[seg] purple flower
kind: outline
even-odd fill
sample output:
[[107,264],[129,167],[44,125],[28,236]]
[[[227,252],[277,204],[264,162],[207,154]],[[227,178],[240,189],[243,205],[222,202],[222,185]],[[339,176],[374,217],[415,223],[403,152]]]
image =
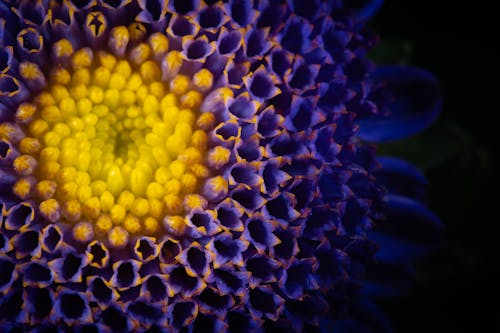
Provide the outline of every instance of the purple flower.
[[302,331],[355,330],[370,324],[389,330],[370,298],[400,292],[409,284],[408,266],[413,259],[426,253],[441,233],[441,223],[423,204],[426,181],[416,168],[398,159],[376,156],[375,143],[400,139],[425,129],[438,115],[441,102],[436,80],[424,70],[391,66],[375,68],[365,55],[377,40],[365,27],[366,20],[380,5],[380,1],[360,1],[354,8],[343,1],[254,1],[136,0],[46,1],[26,0],[0,3],[0,325],[3,330],[146,331],[240,332],[249,331]]

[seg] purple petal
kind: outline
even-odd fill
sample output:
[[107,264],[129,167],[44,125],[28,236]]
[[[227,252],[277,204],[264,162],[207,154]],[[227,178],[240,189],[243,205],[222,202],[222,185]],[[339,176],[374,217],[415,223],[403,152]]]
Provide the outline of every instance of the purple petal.
[[7,230],[19,230],[19,229],[23,230],[33,222],[35,218],[35,212],[31,204],[27,202],[23,202],[12,207],[7,213],[7,218],[5,222],[5,226]]

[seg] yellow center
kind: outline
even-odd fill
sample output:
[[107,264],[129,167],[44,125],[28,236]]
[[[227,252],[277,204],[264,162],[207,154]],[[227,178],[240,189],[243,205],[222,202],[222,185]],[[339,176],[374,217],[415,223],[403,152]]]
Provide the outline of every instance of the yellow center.
[[[16,120],[23,124],[26,135],[17,145],[21,155],[14,160],[13,167],[21,177],[15,185],[14,190],[18,197],[36,199],[40,213],[53,222],[61,220],[74,225],[73,234],[77,240],[88,241],[95,236],[108,239],[112,245],[123,246],[133,234],[157,234],[165,223],[171,222],[170,228],[180,232],[184,225],[178,221],[194,208],[206,208],[207,200],[199,194],[201,186],[211,173],[206,165],[207,151],[207,130],[213,128],[215,121],[213,114],[197,112],[207,86],[211,86],[213,79],[209,71],[203,69],[190,78],[180,74],[168,82],[162,81],[162,72],[154,58],[159,36],[154,34],[148,43],[140,44],[131,50],[125,59],[103,51],[94,54],[89,48],[80,49],[71,56],[70,65],[57,67],[52,70],[48,87],[31,102],[20,105],[16,114]],[[178,52],[170,51],[164,58],[173,65],[178,59]]]

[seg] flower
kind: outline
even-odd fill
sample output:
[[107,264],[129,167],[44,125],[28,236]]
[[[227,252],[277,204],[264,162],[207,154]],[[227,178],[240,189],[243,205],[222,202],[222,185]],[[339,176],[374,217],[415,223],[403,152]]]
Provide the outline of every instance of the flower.
[[410,165],[395,158],[377,158],[373,143],[398,139],[425,129],[438,114],[440,103],[436,80],[427,72],[412,68],[390,67],[375,68],[365,55],[376,40],[365,28],[365,21],[381,3],[367,0],[354,8],[341,1],[231,1],[159,0],[45,1],[27,0],[0,3],[0,213],[0,324],[7,329],[43,330],[182,331],[303,331],[359,327],[373,310],[365,297],[396,292],[411,259],[426,252],[440,230],[439,220],[422,204],[426,180]]

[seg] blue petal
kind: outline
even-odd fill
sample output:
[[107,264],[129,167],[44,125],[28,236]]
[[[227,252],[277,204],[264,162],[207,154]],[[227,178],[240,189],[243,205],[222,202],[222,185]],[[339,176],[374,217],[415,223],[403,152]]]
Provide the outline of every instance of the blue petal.
[[[359,1],[351,1],[354,5],[354,15],[361,19],[367,19],[375,15],[382,5],[384,1],[382,0],[363,0]],[[351,2],[347,1],[346,3],[349,3],[345,6],[349,7]]]
[[439,218],[427,209],[423,204],[406,197],[395,195],[387,195],[387,202],[386,219],[377,223],[373,231],[368,232],[368,237],[379,245],[379,249],[376,254],[376,258],[379,262],[392,264],[403,263],[408,263],[416,259],[429,253],[437,245],[443,234],[443,226]]
[[388,98],[387,110],[381,110],[382,114],[361,119],[357,122],[360,126],[359,137],[369,142],[384,142],[402,139],[416,134],[422,131],[432,124],[439,114],[442,106],[442,100],[437,79],[429,72],[418,68],[398,66],[381,66],[371,75],[374,82],[381,87],[382,91]]
[[389,194],[394,194],[408,197],[420,201],[424,201],[425,197],[426,189],[428,183],[422,172],[410,163],[406,161],[396,158],[383,156],[377,159],[381,166],[381,168],[375,172],[377,183],[385,187]]
[[426,255],[432,250],[432,246],[429,246],[429,244],[416,242],[386,233],[370,232],[368,235],[369,239],[375,242],[380,246],[375,256],[379,262],[392,263],[399,263],[410,262]]
[[388,219],[380,222],[375,228],[375,231],[385,232],[395,234],[414,240],[431,242],[440,239],[443,233],[444,226],[439,218],[425,207],[423,204],[406,197],[395,195],[388,195],[387,198],[388,205],[386,214]]

